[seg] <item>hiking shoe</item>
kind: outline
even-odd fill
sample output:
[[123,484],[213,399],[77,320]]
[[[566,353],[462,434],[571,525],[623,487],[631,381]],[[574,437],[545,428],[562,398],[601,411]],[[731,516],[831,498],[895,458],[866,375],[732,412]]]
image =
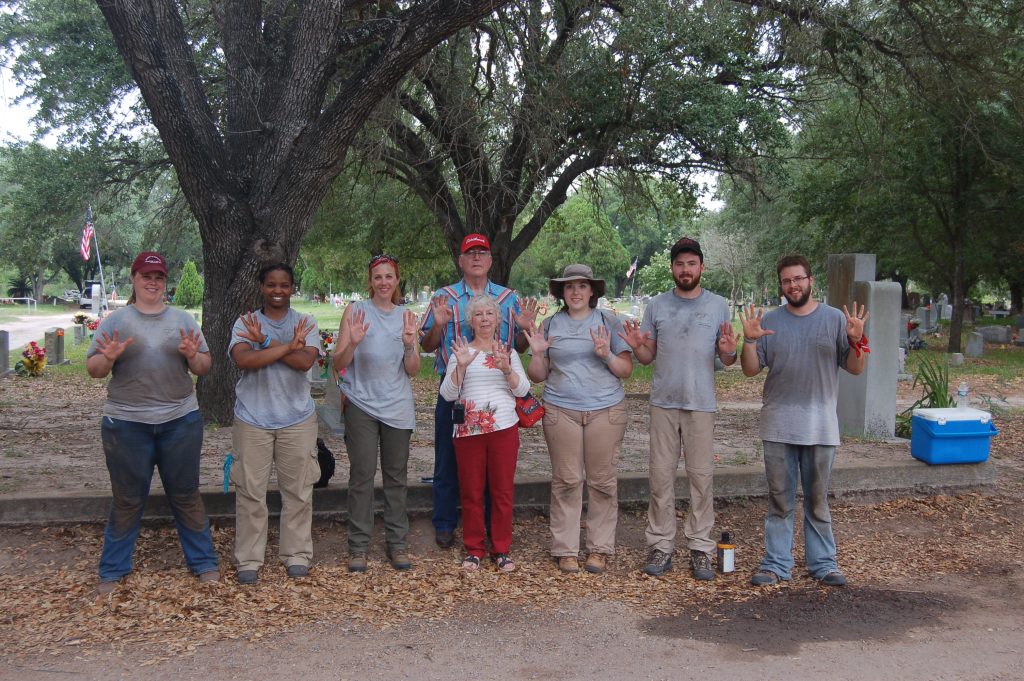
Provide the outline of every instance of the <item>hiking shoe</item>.
[[115,580],[111,581],[101,581],[97,584],[96,591],[98,595],[103,596],[108,595],[115,591],[120,584],[120,580]]
[[760,570],[751,577],[751,584],[757,586],[774,585],[780,582],[781,578],[775,573],[768,570]]
[[578,559],[574,556],[559,556],[557,560],[558,569],[564,573],[577,573],[580,571]]
[[198,583],[203,584],[218,583],[220,580],[220,570],[212,570],[200,574],[198,577]]
[[834,570],[827,573],[819,579],[820,583],[830,586],[846,586],[847,581],[843,573],[838,570]]
[[710,581],[714,579],[711,556],[707,553],[697,550],[691,550],[691,566],[694,578],[703,581]]
[[413,567],[409,556],[405,549],[388,549],[387,554],[390,564],[393,569],[402,571],[411,569]]
[[286,570],[288,578],[294,579],[303,578],[309,576],[309,569],[307,565],[299,564],[288,565]]
[[590,553],[585,563],[584,568],[588,573],[597,574],[604,573],[607,567],[608,557],[606,554],[598,553]]
[[672,569],[672,553],[662,551],[658,549],[652,549],[649,554],[646,563],[642,569],[645,574],[653,576],[660,576]]
[[359,573],[366,572],[368,565],[366,553],[352,553],[349,558],[348,565],[348,572]]
[[258,570],[239,570],[236,575],[237,583],[244,585],[249,585],[256,584],[258,580]]
[[450,549],[454,544],[455,539],[454,536],[454,532],[450,530],[437,530],[435,536],[436,545],[443,549]]

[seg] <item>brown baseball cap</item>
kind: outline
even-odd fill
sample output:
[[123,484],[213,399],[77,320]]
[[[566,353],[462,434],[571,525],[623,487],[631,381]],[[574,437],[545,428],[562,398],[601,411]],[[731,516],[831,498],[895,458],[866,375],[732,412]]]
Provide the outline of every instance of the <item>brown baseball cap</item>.
[[131,275],[142,273],[158,272],[166,276],[168,272],[165,260],[161,255],[155,252],[141,252],[136,257],[131,267]]

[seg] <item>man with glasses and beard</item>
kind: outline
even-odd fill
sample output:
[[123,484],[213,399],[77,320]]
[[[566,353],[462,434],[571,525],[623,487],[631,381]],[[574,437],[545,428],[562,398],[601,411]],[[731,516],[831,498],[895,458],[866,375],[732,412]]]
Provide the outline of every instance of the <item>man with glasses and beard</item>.
[[[522,306],[515,291],[490,281],[489,276],[492,260],[489,240],[483,234],[471,233],[462,240],[458,265],[464,274],[462,280],[437,291],[433,297],[420,329],[420,345],[425,352],[436,351],[435,370],[443,380],[455,340],[461,337],[472,340],[472,333],[465,312],[471,299],[479,294],[495,298],[500,311],[499,341],[507,347],[522,351],[529,345],[521,329],[528,326],[532,330],[536,322],[537,300],[525,299]],[[448,549],[454,545],[454,531],[458,523],[458,507],[460,499],[457,469],[453,440],[452,401],[445,400],[439,392],[435,408],[435,464],[432,484],[434,500],[433,521],[437,546]]]
[[694,578],[701,580],[713,580],[711,553],[717,545],[711,534],[714,523],[713,494],[713,440],[716,405],[714,370],[715,355],[727,366],[735,363],[737,338],[733,331],[728,303],[724,298],[701,288],[700,280],[704,267],[702,251],[697,241],[683,237],[670,249],[671,271],[676,287],[653,298],[645,310],[642,323],[630,322],[625,325],[624,337],[640,363],[647,365],[656,360],[650,398],[650,497],[646,535],[649,553],[642,572],[655,577],[671,570],[676,533],[675,480],[681,449],[690,486],[690,509],[684,527]]
[[811,577],[829,586],[844,586],[847,580],[838,566],[827,497],[830,475],[840,437],[837,411],[838,371],[841,367],[854,376],[864,370],[868,348],[864,329],[869,313],[854,302],[852,315],[844,305],[841,311],[811,299],[814,280],[808,260],[800,255],[786,255],[777,262],[777,275],[787,304],[766,314],[751,307],[740,315],[744,333],[741,363],[744,375],[752,377],[765,367],[770,368],[764,386],[760,426],[769,496],[769,507],[765,522],[765,556],[750,582],[755,585],[770,585],[792,578],[795,498],[798,476],[802,483],[806,566]]

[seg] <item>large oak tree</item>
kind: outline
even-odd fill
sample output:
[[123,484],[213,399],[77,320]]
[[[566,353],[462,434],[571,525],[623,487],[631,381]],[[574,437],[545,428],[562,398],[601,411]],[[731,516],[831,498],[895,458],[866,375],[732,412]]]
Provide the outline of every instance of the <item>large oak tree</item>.
[[[505,0],[409,0],[405,2],[324,0],[313,2],[270,1],[178,2],[171,0],[96,0],[124,60],[139,90],[198,223],[204,247],[204,331],[214,357],[226,358],[231,326],[239,313],[256,303],[258,269],[270,261],[294,262],[312,216],[342,168],[350,146],[366,120],[415,64],[445,37],[499,8]],[[199,397],[205,418],[225,423],[231,421],[235,370],[229,361],[215,361],[213,371],[199,382]]]

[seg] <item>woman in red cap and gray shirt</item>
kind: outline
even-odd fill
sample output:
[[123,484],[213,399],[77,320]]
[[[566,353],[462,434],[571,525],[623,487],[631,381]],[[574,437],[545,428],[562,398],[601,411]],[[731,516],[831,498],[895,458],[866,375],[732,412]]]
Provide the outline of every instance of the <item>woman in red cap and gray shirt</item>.
[[86,369],[92,378],[103,378],[112,373],[103,410],[101,435],[113,496],[100,562],[98,591],[102,594],[113,592],[121,578],[132,570],[132,556],[154,470],[156,466],[174,518],[186,562],[200,582],[219,581],[219,564],[199,488],[199,462],[204,430],[190,373],[203,376],[210,370],[211,360],[208,346],[195,319],[185,311],[168,307],[163,303],[167,279],[166,261],[156,252],[142,252],[135,258],[131,270],[132,293],[125,307],[107,316],[99,325],[87,353]]

